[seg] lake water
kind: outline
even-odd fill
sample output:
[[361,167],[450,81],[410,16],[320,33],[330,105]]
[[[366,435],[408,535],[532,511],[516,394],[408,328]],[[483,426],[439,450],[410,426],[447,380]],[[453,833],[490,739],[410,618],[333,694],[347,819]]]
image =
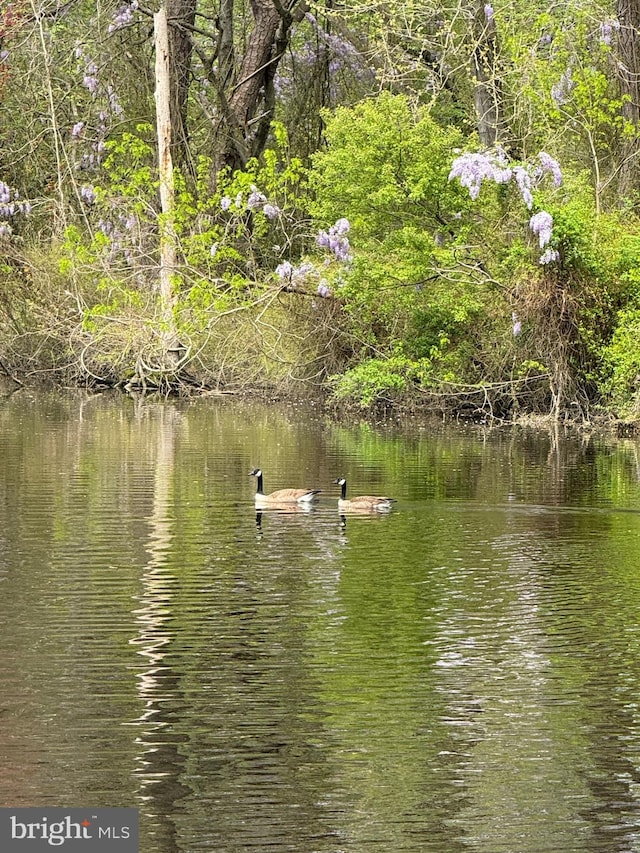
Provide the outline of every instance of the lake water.
[[[318,410],[215,399],[160,403],[117,397],[20,393],[0,401],[0,806],[134,806],[140,809],[142,853],[295,851],[299,853],[568,853],[640,851],[640,443],[509,430],[378,427],[330,422]],[[263,467],[266,491],[289,486],[322,487],[321,501],[309,512],[255,512],[250,469]],[[333,478],[347,476],[350,493],[387,493],[398,499],[391,514],[340,518]]]

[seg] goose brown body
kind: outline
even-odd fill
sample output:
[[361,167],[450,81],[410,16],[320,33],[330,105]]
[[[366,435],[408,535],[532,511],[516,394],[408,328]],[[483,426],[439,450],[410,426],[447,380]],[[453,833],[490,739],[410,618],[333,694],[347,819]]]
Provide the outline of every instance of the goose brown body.
[[338,501],[338,507],[341,512],[348,511],[374,511],[385,512],[391,509],[395,499],[387,496],[381,496],[363,495],[348,499],[346,497],[347,481],[343,478],[337,478],[334,483],[341,486],[341,496]]
[[299,488],[285,488],[277,490],[269,494],[264,494],[263,487],[263,474],[261,469],[255,469],[250,472],[250,476],[255,476],[257,479],[257,488],[255,496],[255,503],[261,505],[298,504],[308,504],[316,500],[321,490],[317,489]]

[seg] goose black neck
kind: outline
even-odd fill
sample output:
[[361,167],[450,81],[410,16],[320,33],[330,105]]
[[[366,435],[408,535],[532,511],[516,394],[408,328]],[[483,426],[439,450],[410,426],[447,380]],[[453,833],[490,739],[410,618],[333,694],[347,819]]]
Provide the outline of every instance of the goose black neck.
[[260,495],[264,494],[263,489],[263,476],[261,471],[257,476],[257,487],[256,494]]
[[346,485],[346,480],[343,480],[341,484],[341,500],[346,500],[346,489],[347,483]]

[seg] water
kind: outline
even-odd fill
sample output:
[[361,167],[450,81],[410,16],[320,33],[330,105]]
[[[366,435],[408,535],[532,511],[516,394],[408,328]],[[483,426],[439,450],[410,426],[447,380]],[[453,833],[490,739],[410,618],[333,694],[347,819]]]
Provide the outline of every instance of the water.
[[[138,806],[144,853],[295,851],[299,853],[541,853],[640,852],[640,460],[637,443],[511,431],[378,428],[330,423],[318,411],[213,399],[187,403],[136,402],[118,397],[19,393],[0,403],[0,806]],[[255,512],[249,469],[263,467],[266,491],[291,485],[323,487],[322,501],[311,512]],[[399,499],[391,514],[340,518],[332,479],[347,476],[350,494],[383,492]]]

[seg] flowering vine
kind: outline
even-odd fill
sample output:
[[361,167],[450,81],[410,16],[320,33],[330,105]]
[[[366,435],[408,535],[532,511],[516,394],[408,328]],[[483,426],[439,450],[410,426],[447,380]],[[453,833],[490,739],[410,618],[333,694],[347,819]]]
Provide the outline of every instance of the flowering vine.
[[[505,153],[501,148],[494,151],[476,153],[467,151],[453,161],[448,180],[458,179],[463,187],[467,188],[472,199],[477,199],[484,181],[490,181],[497,184],[506,184],[514,182],[526,207],[531,211],[534,201],[532,193],[546,175],[550,175],[555,186],[561,186],[563,179],[559,162],[545,151],[540,151],[534,160],[526,163],[511,165]],[[529,221],[530,230],[538,236],[540,248],[545,248],[552,239],[553,217],[545,210],[533,214]],[[547,264],[559,260],[559,255],[556,250],[547,249],[540,258],[540,264]]]
[[31,211],[31,206],[29,202],[21,199],[18,191],[12,188],[6,183],[0,180],[0,239],[6,238],[10,237],[13,232],[11,221],[16,215],[28,215]]
[[[272,220],[278,217],[282,211],[276,204],[269,201],[265,195],[256,186],[252,184],[246,202],[246,209],[252,212],[262,212],[267,218]],[[238,210],[242,209],[244,204],[243,197],[243,193],[239,192],[234,201],[227,195],[223,196],[220,202],[221,209],[225,212],[229,212],[234,208]]]
[[[284,261],[276,267],[275,271],[281,283],[294,290],[314,279],[318,282],[314,293],[325,299],[333,295],[327,278],[323,276],[316,265],[307,260],[298,266],[294,266],[288,261]],[[352,261],[351,247],[347,236],[350,230],[349,219],[341,218],[326,231],[321,229],[316,238],[316,244],[320,247],[328,250],[333,257],[327,257],[324,262],[325,267],[334,259],[340,263],[346,265]]]
[[134,1],[120,7],[114,16],[108,28],[108,33],[110,34],[131,24],[134,20],[134,14],[137,10],[139,5],[137,0],[132,0]]
[[318,246],[329,249],[334,255],[336,259],[345,263],[351,261],[350,244],[346,236],[350,229],[350,222],[345,218],[341,218],[331,227],[328,232],[320,231],[316,240]]
[[[76,171],[84,173],[96,173],[102,166],[107,147],[106,141],[110,125],[116,120],[122,119],[123,109],[111,83],[103,84],[100,79],[98,66],[94,59],[86,55],[81,45],[77,44],[75,50],[75,57],[78,63],[78,72],[82,79],[82,84],[91,96],[91,101],[99,104],[96,119],[90,123],[84,120],[77,120],[70,129],[70,137],[77,152],[75,167]],[[87,205],[93,205],[96,200],[95,188],[87,182],[79,188],[80,199]]]

